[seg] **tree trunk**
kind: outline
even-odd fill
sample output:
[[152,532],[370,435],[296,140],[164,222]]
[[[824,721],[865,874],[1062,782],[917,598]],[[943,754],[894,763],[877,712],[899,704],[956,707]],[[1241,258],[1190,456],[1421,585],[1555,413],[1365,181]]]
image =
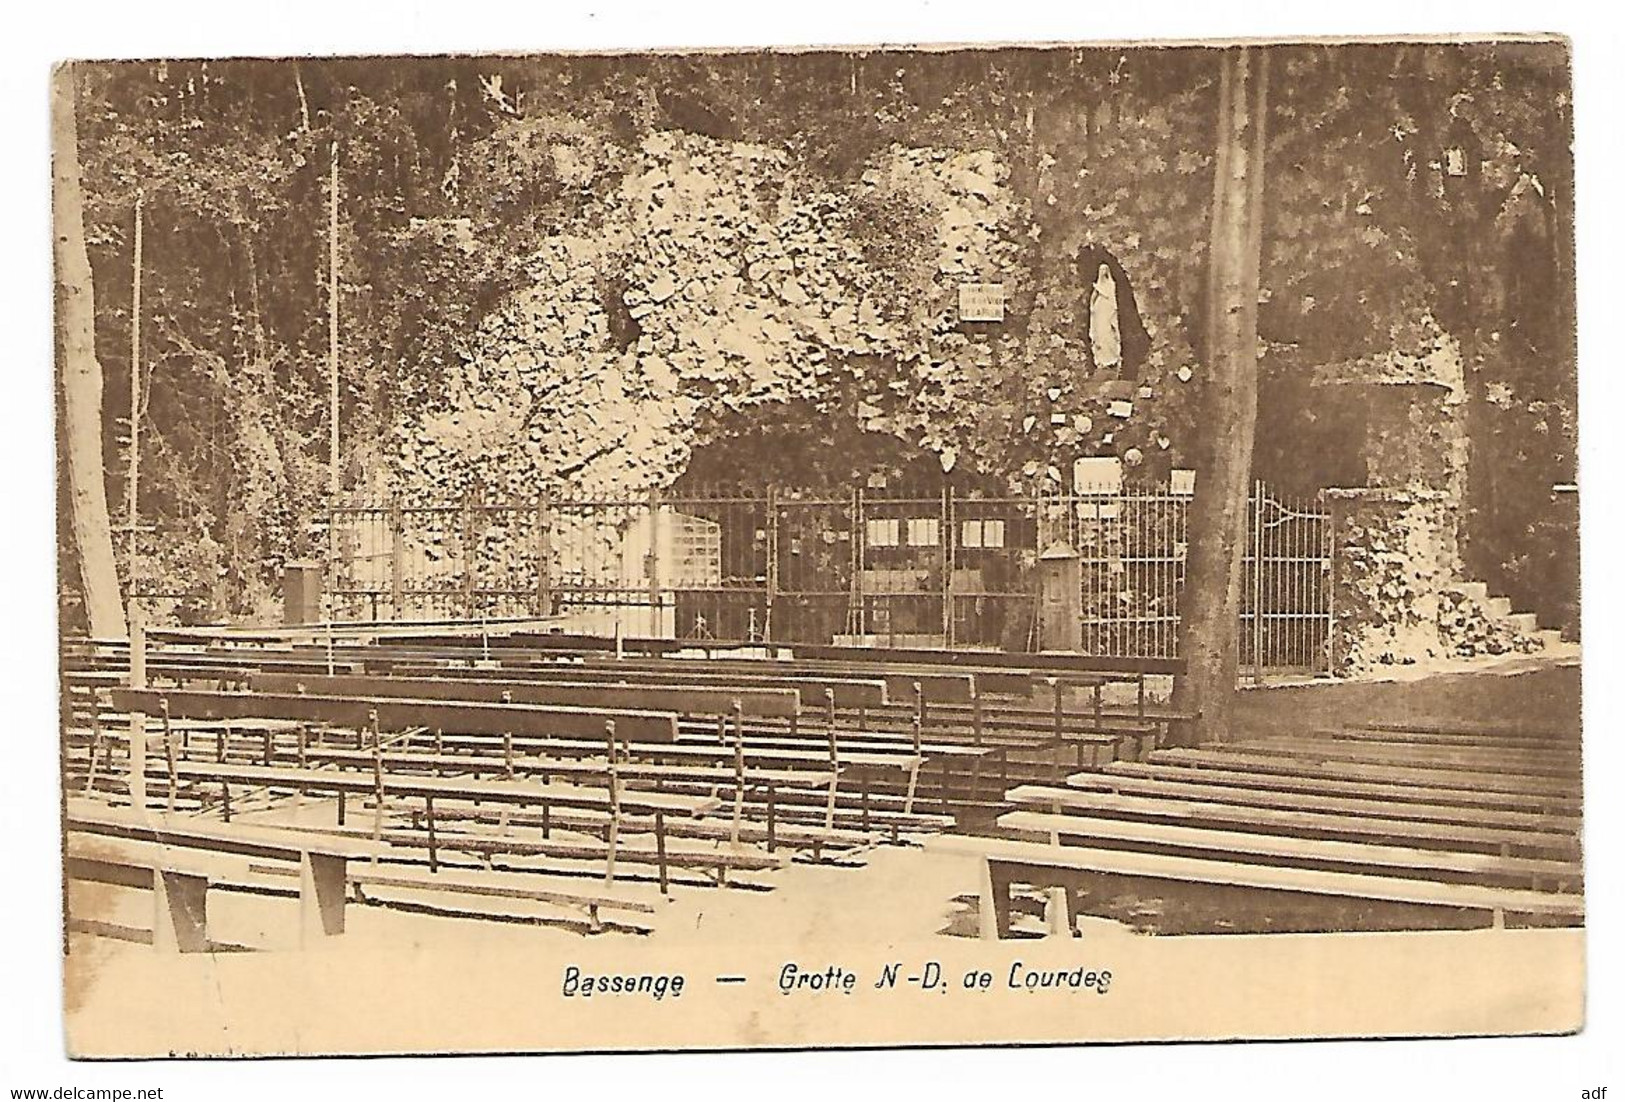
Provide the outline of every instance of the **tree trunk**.
[[1238,632],[1257,403],[1258,360],[1257,313],[1261,243],[1261,198],[1267,75],[1265,52],[1246,46],[1223,53],[1209,261],[1208,375],[1204,387],[1205,462],[1198,470],[1190,524],[1191,539],[1181,613],[1180,653],[1188,663],[1176,693],[1176,706],[1200,713],[1192,732],[1199,741],[1224,741],[1230,736],[1239,662]]
[[58,374],[63,408],[61,423],[65,438],[59,445],[67,491],[65,505],[91,636],[110,639],[126,635],[106,494],[102,428],[102,374],[95,348],[92,274],[85,241],[77,141],[73,67],[60,65],[52,76],[54,248],[56,289]]

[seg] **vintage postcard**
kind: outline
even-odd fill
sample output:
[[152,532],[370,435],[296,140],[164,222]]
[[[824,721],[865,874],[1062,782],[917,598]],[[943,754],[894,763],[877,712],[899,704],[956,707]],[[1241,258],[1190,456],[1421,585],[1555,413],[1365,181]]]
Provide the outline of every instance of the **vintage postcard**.
[[1569,43],[1531,37],[65,62],[52,75],[65,1037],[73,1057],[600,1051],[1566,1033],[1584,1025],[1574,194]]

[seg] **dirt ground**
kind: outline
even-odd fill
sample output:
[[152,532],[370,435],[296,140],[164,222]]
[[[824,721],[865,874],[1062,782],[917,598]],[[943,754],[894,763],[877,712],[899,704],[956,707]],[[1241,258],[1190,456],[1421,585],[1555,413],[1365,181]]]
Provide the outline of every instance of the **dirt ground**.
[[1581,672],[1578,655],[1555,660],[1538,655],[1464,669],[1413,673],[1398,667],[1392,678],[1341,682],[1319,681],[1245,688],[1237,705],[1237,723],[1243,730],[1276,733],[1361,722],[1418,719],[1454,720],[1484,724],[1524,724],[1533,729],[1571,731],[1580,728]]

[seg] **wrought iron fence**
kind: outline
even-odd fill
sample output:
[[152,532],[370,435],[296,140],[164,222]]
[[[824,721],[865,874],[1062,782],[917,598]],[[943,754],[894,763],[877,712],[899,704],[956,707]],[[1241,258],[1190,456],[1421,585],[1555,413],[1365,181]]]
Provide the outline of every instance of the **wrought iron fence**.
[[[842,494],[706,492],[616,496],[542,495],[525,502],[492,502],[473,495],[457,502],[347,501],[330,513],[334,615],[341,619],[384,621],[566,617],[577,630],[681,638],[816,643],[843,641],[1030,651],[1049,644],[1040,607],[1047,551],[1062,546],[1076,564],[1076,639],[1085,653],[1129,657],[1175,657],[1187,550],[1189,495],[1164,487],[1030,497],[980,496],[946,488],[930,495],[861,487]],[[1239,635],[1244,667],[1323,670],[1331,608],[1329,526],[1314,499],[1286,499],[1259,483],[1253,494]]]

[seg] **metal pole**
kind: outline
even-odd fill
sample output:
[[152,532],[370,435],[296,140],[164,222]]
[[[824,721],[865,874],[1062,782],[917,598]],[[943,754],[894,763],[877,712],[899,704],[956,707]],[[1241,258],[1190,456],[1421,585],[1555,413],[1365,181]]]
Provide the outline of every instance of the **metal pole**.
[[328,275],[329,323],[329,368],[330,378],[329,407],[329,492],[335,504],[340,488],[339,447],[340,387],[339,372],[339,298],[338,273],[339,147],[336,141],[332,146],[329,197],[329,271]]
[[1253,529],[1253,680],[1255,684],[1261,683],[1263,670],[1263,588],[1262,584],[1263,562],[1263,483],[1255,481],[1253,497]]
[[769,485],[767,495],[768,531],[767,548],[767,587],[762,637],[764,642],[771,643],[773,639],[773,619],[774,607],[779,585],[779,524],[776,486]]
[[544,490],[538,500],[536,520],[536,546],[538,598],[538,614],[543,617],[551,616],[553,611],[550,575],[550,525],[549,494]]
[[130,577],[134,578],[134,561],[137,542],[138,492],[140,447],[141,369],[140,353],[141,349],[143,226],[144,194],[137,190],[134,212],[130,368],[129,451],[126,518],[129,530]]
[[1328,676],[1336,677],[1337,671],[1337,621],[1336,594],[1338,582],[1337,563],[1337,499],[1328,497],[1322,489],[1320,498],[1324,511],[1322,551],[1325,556],[1326,615],[1327,635],[1325,649]]
[[463,557],[461,582],[463,613],[465,620],[472,620],[474,607],[475,571],[475,506],[476,496],[473,490],[464,494],[461,511],[462,531],[461,548]]
[[405,619],[403,608],[404,578],[404,523],[403,514],[398,497],[392,497],[390,502],[389,517],[391,532],[391,619],[398,621]]
[[866,590],[864,579],[866,553],[865,548],[867,534],[864,501],[864,488],[860,486],[854,490],[852,510],[853,514],[851,529],[852,580],[853,602],[856,613],[855,626],[851,629],[854,634],[861,635],[868,631],[868,616]]
[[951,486],[945,480],[941,500],[940,543],[943,574],[942,585],[942,622],[945,645],[951,649],[954,645],[954,600],[952,583],[954,567],[953,538],[953,498]]
[[660,495],[658,490],[651,489],[648,500],[649,530],[649,548],[647,564],[650,617],[650,638],[657,639],[663,636],[662,596],[660,578],[660,544],[662,532]]

